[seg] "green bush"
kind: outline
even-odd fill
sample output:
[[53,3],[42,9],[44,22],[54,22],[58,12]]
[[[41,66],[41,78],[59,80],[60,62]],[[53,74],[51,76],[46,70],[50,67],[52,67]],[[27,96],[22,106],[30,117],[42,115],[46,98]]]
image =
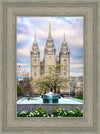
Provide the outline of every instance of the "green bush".
[[26,111],[20,112],[22,113],[17,113],[17,117],[83,117],[83,112],[78,108],[72,109],[69,111],[66,110],[62,108],[53,110],[53,112],[52,110],[53,114],[49,115],[46,110],[40,107],[31,112]]
[[68,111],[62,108],[60,109],[56,109],[52,111],[54,116],[55,117],[59,117],[59,116],[63,117],[67,117]]
[[69,116],[72,117],[83,117],[83,112],[78,108],[74,109],[71,109],[70,113],[69,111]]
[[61,109],[57,109],[53,110],[53,113],[54,117],[83,117],[83,113],[79,108],[73,109],[72,109],[69,111],[66,110],[62,108]]
[[49,117],[49,116],[46,111],[46,110],[40,107],[41,108],[38,108],[31,112],[26,111],[20,112],[22,113],[17,113],[17,117]]
[[17,117],[29,117],[30,112],[26,111],[24,111],[20,113],[17,113]]
[[40,107],[38,109],[37,107],[34,111],[35,113],[35,111],[47,113],[48,112],[44,109]]
[[50,115],[48,115],[46,110],[40,107],[40,108],[35,109],[34,113],[34,117],[48,117]]

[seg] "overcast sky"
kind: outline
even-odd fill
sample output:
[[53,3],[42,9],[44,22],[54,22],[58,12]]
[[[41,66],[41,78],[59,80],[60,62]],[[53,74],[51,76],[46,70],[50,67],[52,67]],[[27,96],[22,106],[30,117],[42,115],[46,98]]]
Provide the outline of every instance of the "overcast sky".
[[[39,46],[40,52],[40,59],[42,62],[44,55],[44,48],[46,44],[46,41],[48,37],[49,23],[51,23],[51,29],[52,37],[56,48],[57,54],[59,49],[60,50],[62,42],[63,42],[64,35],[65,33],[66,40],[68,47],[70,50],[70,75],[73,76],[83,76],[83,35],[83,17],[17,17],[17,66],[21,65],[21,73],[24,70],[25,73],[30,72],[30,51],[32,47],[32,45],[34,41],[34,35],[36,32],[36,39]],[[19,74],[22,75],[24,74]]]

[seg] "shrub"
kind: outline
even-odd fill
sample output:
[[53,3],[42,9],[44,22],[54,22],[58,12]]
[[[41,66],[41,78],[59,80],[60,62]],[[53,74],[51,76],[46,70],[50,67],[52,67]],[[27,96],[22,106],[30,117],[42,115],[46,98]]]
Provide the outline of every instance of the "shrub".
[[17,113],[17,117],[83,117],[83,113],[78,107],[74,109],[72,109],[69,111],[66,110],[62,108],[53,110],[53,112],[52,110],[53,114],[49,115],[46,110],[40,107],[31,112],[26,111],[20,112],[22,113]]
[[68,111],[62,108],[60,109],[56,109],[52,111],[55,118],[56,117],[60,117],[58,116],[63,117],[67,117],[67,115]]
[[60,117],[58,116],[63,117],[83,117],[83,112],[79,109],[80,108],[72,109],[69,111],[66,110],[62,108],[61,109],[57,109],[53,110],[53,113],[54,117]]
[[83,112],[78,108],[74,109],[71,109],[70,113],[69,111],[69,116],[72,117],[83,117]]
[[38,109],[37,107],[34,111],[35,113],[35,111],[47,113],[48,112],[44,109],[40,107]]
[[17,113],[17,117],[49,117],[49,116],[46,111],[46,110],[40,107],[40,108],[35,109],[35,111],[30,112],[26,111],[20,112],[22,113]]
[[35,109],[34,113],[34,117],[48,117],[50,115],[48,115],[46,110],[40,107],[40,108]]
[[30,113],[31,112],[25,111],[24,111],[20,113],[17,113],[17,117],[28,117]]

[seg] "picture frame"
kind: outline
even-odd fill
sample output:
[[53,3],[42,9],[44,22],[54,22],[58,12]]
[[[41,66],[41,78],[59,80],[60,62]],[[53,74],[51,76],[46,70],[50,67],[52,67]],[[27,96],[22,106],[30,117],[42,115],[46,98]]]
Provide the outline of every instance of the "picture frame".
[[[70,0],[61,0],[63,1],[57,0],[53,1],[53,0],[24,0],[18,1],[20,0],[0,0],[0,8],[1,12],[0,17],[1,17],[0,22],[1,26],[0,37],[0,64],[1,62],[0,71],[0,86],[1,84],[0,91],[0,113],[1,117],[0,124],[0,134],[7,133],[45,133],[63,133],[61,134],[68,133],[87,133],[85,134],[93,133],[98,134],[100,133],[99,129],[100,125],[99,113],[100,107],[99,98],[100,92],[99,88],[100,86],[99,82],[100,78],[99,67],[99,54],[100,48],[99,50],[100,34],[99,16],[100,8],[100,0],[90,0],[92,1],[81,0],[75,1],[77,0],[68,1]],[[16,16],[84,16],[84,117],[82,118],[25,118],[16,118],[16,91],[17,93],[16,86],[17,83],[16,78],[16,48],[17,50],[16,43]]]

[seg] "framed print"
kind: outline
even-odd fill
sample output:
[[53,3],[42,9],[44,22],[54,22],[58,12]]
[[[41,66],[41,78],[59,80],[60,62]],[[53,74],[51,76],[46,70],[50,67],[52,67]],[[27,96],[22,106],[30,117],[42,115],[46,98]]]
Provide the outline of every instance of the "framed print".
[[[83,117],[83,107],[84,103],[83,96],[83,37],[83,33],[84,17],[35,17],[16,17],[17,29],[17,86],[17,117],[27,117],[25,116],[32,117]],[[35,30],[34,36],[32,35]],[[25,39],[22,38],[26,35]],[[28,30],[25,30],[25,26],[26,28]],[[48,33],[46,32],[48,28]],[[67,40],[65,35],[67,35]],[[73,38],[73,41],[70,39]],[[67,43],[68,39],[69,43]],[[62,40],[62,44],[61,41],[59,41]]]
[[0,68],[0,72],[1,80],[0,78],[1,92],[0,100],[1,106],[1,115],[0,128],[1,134],[10,132],[17,133],[54,133],[87,133],[85,134],[92,133],[99,134],[99,122],[100,124],[99,115],[99,97],[100,93],[99,88],[100,87],[99,82],[99,34],[100,30],[99,21],[99,16],[100,4],[99,0],[85,1],[73,1],[64,0],[52,1],[37,0],[30,1],[24,0],[18,1],[20,0],[1,0],[0,3],[1,14],[0,15],[1,19],[0,20],[1,25],[0,38],[1,43],[0,48],[0,61],[1,65]]

